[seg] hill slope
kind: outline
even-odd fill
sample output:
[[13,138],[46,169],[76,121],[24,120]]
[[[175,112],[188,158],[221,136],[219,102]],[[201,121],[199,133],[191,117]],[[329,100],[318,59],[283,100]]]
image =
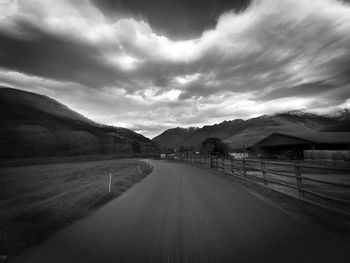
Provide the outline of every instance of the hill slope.
[[343,110],[338,112],[333,116],[332,117],[338,120],[338,123],[336,125],[332,126],[325,127],[320,130],[320,131],[327,132],[350,132],[350,114],[349,109],[345,109]]
[[311,114],[298,112],[298,113],[293,112],[289,112],[266,117],[262,118],[251,119],[246,121],[248,125],[246,128],[224,140],[232,149],[243,148],[251,145],[255,143],[274,132],[298,132],[317,131],[325,127],[334,125],[339,122],[332,118]]
[[139,134],[127,129],[100,125],[73,111],[64,105],[48,97],[28,92],[7,88],[0,88],[0,158],[36,157],[55,156],[65,156],[87,154],[99,154],[147,152],[155,152],[159,151],[158,146],[150,140]]
[[153,138],[152,140],[160,145],[165,148],[173,149],[177,149],[181,146],[183,141],[190,135],[199,129],[197,128],[184,128],[176,127],[178,128],[169,129],[165,131],[161,134]]
[[[281,113],[273,115],[264,115],[256,118],[252,118],[247,120],[237,119],[230,121],[225,121],[221,123],[210,126],[205,126],[196,130],[181,141],[176,143],[177,145],[188,146],[197,146],[208,137],[217,137],[229,144],[230,148],[233,149],[244,148],[258,141],[268,135],[274,132],[317,131],[324,129],[331,129],[327,127],[341,127],[348,121],[343,118],[339,118],[339,116],[323,116],[297,111],[293,111],[293,112]],[[171,135],[162,141],[158,141],[161,146],[163,146],[171,140],[176,140]],[[168,134],[166,130],[163,134]]]
[[344,120],[339,124],[335,126],[326,127],[320,130],[320,131],[325,132],[350,132],[350,120]]

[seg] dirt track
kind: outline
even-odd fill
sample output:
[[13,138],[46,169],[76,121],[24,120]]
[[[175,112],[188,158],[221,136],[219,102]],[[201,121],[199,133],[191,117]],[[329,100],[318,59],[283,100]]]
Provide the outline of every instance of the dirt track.
[[334,239],[327,234],[308,224],[291,217],[278,209],[257,198],[235,183],[192,166],[162,161],[152,161],[155,171],[120,197],[100,209],[85,219],[79,221],[53,236],[42,244],[33,248],[16,258],[14,262],[213,262],[299,262],[349,262],[350,248]]

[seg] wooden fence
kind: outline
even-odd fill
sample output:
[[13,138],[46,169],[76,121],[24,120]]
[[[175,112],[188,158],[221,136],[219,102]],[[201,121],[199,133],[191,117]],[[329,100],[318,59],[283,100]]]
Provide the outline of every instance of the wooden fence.
[[234,159],[218,158],[214,156],[193,155],[191,156],[168,156],[168,159],[184,162],[197,164],[205,167],[214,169],[250,182],[259,183],[265,186],[308,202],[348,216],[350,216],[350,166],[334,166],[306,163],[297,161],[293,162],[256,159]]

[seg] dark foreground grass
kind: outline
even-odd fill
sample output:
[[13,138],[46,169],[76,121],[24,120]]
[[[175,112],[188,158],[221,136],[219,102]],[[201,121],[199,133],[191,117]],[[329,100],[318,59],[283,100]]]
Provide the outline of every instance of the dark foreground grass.
[[156,153],[131,153],[129,154],[94,154],[88,155],[66,156],[61,156],[43,157],[27,158],[5,159],[0,159],[0,167],[7,167],[11,166],[12,167],[30,165],[46,164],[63,163],[69,163],[84,162],[95,161],[110,160],[119,159],[142,158],[159,158],[160,155]]
[[276,191],[272,189],[259,184],[247,182],[235,177],[224,174],[217,171],[212,172],[218,176],[222,176],[237,183],[249,191],[253,195],[263,200],[280,209],[286,213],[298,219],[316,226],[321,230],[338,240],[344,243],[350,244],[350,222],[349,217],[343,215],[305,202],[293,197]]
[[[97,207],[120,195],[134,184],[144,178],[152,169],[147,163],[132,159],[112,160],[55,164],[36,165],[16,167],[0,167],[0,255],[12,256],[24,250],[29,246],[40,242],[58,229],[83,216]],[[108,194],[109,174],[112,174],[112,187],[111,195]],[[138,171],[138,166],[142,173]]]
[[190,164],[208,171],[214,176],[223,177],[230,181],[234,181],[238,185],[245,189],[253,195],[267,202],[297,219],[311,224],[318,227],[322,231],[336,239],[344,243],[350,244],[350,222],[349,217],[312,204],[306,203],[294,197],[282,193],[258,183],[248,182],[241,179],[218,171],[213,169],[207,168],[197,164]]

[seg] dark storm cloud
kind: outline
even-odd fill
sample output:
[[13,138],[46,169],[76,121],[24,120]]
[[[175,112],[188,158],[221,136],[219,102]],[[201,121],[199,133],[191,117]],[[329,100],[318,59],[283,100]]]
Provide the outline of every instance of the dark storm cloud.
[[301,97],[308,97],[316,94],[320,94],[328,91],[333,88],[334,85],[328,84],[324,82],[316,82],[312,83],[302,84],[297,86],[285,88],[285,87],[275,90],[268,91],[263,95],[259,95],[259,99],[263,101],[270,100],[278,99],[279,98],[296,96]]
[[[350,96],[350,85],[338,85],[333,83],[319,82],[315,82],[313,83],[308,83],[287,88],[285,87],[275,90],[268,91],[262,95],[261,91],[257,96],[257,100],[263,101],[271,101],[282,98],[290,98],[294,97],[305,98],[310,98],[310,97],[321,100],[324,105],[335,105],[344,103]],[[316,101],[317,105],[321,101]]]
[[38,0],[9,1],[0,2],[0,84],[36,91],[54,97],[96,121],[133,128],[151,136],[165,127],[180,126],[199,126],[237,117],[248,117],[294,109],[329,110],[349,105],[350,61],[350,5],[334,0],[283,1],[269,0],[242,1],[110,1],[64,0],[60,1]]
[[64,81],[71,81],[97,87],[107,83],[112,83],[117,79],[122,78],[122,75],[114,68],[107,65],[101,57],[101,51],[97,48],[82,42],[53,35],[27,23],[18,23],[17,24],[20,29],[25,35],[25,37],[20,37],[9,34],[5,32],[0,32],[0,48],[1,52],[0,59],[0,65],[6,68],[19,71],[28,74]]
[[200,36],[204,30],[215,27],[217,20],[222,13],[229,10],[233,10],[237,12],[243,11],[250,4],[250,0],[169,0],[93,0],[94,4],[100,8],[103,12],[108,13],[112,18],[115,13],[120,14],[125,14],[144,19],[149,22],[152,27],[157,31],[162,33],[172,38],[187,38]]

